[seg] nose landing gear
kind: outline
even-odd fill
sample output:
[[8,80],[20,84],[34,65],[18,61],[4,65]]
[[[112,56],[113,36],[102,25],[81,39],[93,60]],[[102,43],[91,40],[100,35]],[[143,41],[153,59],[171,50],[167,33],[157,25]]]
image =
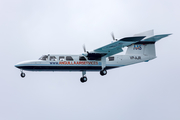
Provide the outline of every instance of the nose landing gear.
[[21,77],[24,78],[25,77],[25,73],[21,73]]
[[25,72],[24,74],[22,70],[20,75],[23,79],[25,76]]

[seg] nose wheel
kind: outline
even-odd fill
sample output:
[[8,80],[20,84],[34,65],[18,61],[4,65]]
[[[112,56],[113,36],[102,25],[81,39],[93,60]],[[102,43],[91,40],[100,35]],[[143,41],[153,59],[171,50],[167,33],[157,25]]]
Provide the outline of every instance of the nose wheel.
[[24,74],[22,70],[20,75],[23,79],[25,76],[25,72]]

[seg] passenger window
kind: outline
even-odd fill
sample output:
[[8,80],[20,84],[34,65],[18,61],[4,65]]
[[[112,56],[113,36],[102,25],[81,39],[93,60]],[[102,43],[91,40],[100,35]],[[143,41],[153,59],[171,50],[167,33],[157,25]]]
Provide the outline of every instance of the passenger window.
[[64,61],[64,56],[59,56],[59,61]]
[[73,58],[70,56],[66,56],[66,60],[69,61],[73,61]]
[[109,61],[114,61],[114,57],[108,57],[109,59]]
[[80,56],[79,59],[81,61],[86,61],[86,58],[84,56]]
[[56,57],[54,56],[50,56],[50,61],[57,61]]

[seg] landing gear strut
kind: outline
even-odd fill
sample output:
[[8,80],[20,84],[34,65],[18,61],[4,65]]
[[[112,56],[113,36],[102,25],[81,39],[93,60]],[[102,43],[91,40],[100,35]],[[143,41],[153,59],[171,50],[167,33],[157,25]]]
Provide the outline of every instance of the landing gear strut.
[[20,74],[23,79],[25,76],[25,72],[24,74],[22,70],[21,73],[22,74]]
[[104,69],[100,71],[100,74],[103,76],[107,74],[107,71]]
[[86,75],[86,71],[82,71],[82,76],[84,76],[80,78],[80,81],[83,83],[87,81],[87,77],[84,75]]

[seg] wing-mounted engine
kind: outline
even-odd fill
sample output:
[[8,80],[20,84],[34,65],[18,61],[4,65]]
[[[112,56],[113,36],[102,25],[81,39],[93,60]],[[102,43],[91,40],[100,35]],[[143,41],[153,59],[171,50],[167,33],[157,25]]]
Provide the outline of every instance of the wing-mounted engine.
[[90,52],[86,51],[85,45],[83,45],[84,53],[81,55],[85,56],[88,60],[102,60],[100,59],[108,53],[100,53]]

